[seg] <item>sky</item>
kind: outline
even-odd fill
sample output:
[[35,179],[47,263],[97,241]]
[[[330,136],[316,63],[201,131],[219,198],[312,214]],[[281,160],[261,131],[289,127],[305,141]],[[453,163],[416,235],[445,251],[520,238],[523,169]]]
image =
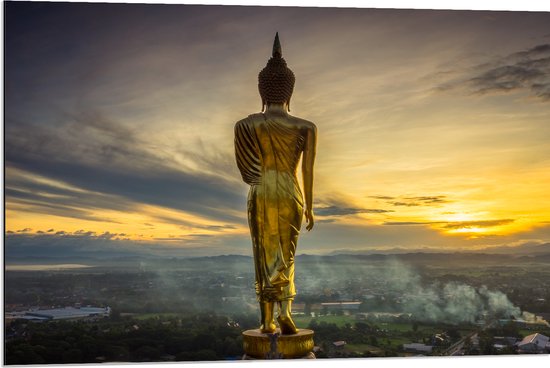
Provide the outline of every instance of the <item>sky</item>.
[[468,250],[550,242],[550,12],[518,12],[225,6],[6,2],[5,15],[5,244],[7,257],[141,254],[145,255],[186,256],[252,253],[246,214],[247,185],[242,182],[234,158],[233,123],[261,109],[256,77],[269,59],[275,32],[279,32],[284,58],[297,77],[290,113],[314,122],[319,128],[314,189],[315,229],[301,234],[297,252],[311,254],[394,249]]

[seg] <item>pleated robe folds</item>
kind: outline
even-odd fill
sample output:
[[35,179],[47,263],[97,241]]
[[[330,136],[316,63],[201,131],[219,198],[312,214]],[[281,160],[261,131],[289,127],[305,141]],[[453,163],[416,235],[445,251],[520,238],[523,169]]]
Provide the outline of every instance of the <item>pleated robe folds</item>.
[[255,286],[258,302],[292,300],[296,294],[294,282],[294,259],[303,213],[303,198],[296,175],[296,171],[304,143],[304,137],[298,128],[287,122],[266,119],[265,114],[253,114],[235,124],[235,149],[237,165],[245,182],[250,185],[247,208],[249,225],[252,239],[255,268]]

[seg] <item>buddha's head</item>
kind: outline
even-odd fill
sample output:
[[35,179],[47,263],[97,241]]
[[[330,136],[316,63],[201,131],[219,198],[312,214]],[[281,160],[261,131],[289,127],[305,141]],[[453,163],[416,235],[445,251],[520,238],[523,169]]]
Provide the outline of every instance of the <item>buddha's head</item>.
[[258,79],[258,86],[260,95],[262,99],[262,112],[266,106],[273,103],[280,104],[287,103],[288,110],[290,111],[290,101],[293,91],[295,80],[294,73],[287,66],[286,62],[282,56],[282,51],[277,32],[275,38],[273,48],[273,53],[266,66],[259,74]]

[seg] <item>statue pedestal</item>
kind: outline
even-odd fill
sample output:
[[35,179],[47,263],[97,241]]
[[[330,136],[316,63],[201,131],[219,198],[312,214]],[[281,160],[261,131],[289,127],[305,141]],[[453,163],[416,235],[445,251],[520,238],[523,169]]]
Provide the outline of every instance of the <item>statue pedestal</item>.
[[247,330],[242,333],[245,355],[242,359],[285,359],[316,358],[312,351],[314,346],[313,336],[314,332],[308,329],[299,329],[298,333],[293,335],[281,335],[278,328],[274,334],[261,333],[258,328],[253,330]]

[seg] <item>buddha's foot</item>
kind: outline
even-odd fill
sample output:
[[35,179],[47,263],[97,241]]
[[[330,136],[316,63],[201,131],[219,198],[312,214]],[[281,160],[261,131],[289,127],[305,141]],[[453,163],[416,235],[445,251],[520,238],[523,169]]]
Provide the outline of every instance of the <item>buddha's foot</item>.
[[270,334],[275,332],[276,330],[276,325],[272,322],[267,324],[262,324],[260,327],[260,331],[263,333],[268,333]]
[[289,335],[296,334],[298,331],[295,324],[291,318],[287,316],[278,316],[277,318],[281,331],[282,335]]

